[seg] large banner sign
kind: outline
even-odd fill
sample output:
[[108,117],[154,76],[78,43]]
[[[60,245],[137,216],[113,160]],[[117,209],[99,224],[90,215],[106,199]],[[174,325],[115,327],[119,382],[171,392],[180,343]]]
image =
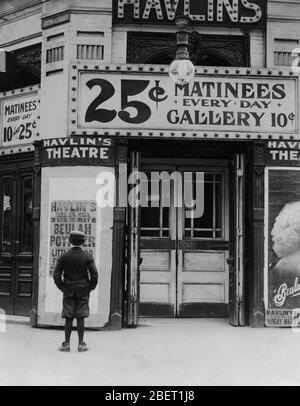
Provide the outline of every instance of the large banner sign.
[[170,23],[174,23],[174,17],[178,15],[189,14],[193,24],[230,26],[234,25],[259,27],[264,26],[266,19],[267,0],[113,0],[113,19],[114,23],[163,24]]
[[31,92],[26,94],[22,93],[15,95],[2,97],[0,93],[0,120],[1,124],[0,131],[0,147],[9,147],[27,144],[31,144],[40,137],[38,136],[39,118],[39,96],[37,91],[35,92]]
[[299,186],[300,182],[300,168],[295,169],[274,167],[266,169],[266,190],[265,259],[265,293],[266,315],[266,325],[282,327],[287,326],[299,326],[300,316],[300,190]]
[[279,134],[297,134],[299,129],[297,100],[298,102],[298,79],[291,77],[266,77],[229,75],[225,76],[199,76],[185,86],[176,85],[168,76],[159,74],[128,74],[82,71],[80,74],[78,110],[78,128],[103,129],[144,129],[148,130],[236,132]]

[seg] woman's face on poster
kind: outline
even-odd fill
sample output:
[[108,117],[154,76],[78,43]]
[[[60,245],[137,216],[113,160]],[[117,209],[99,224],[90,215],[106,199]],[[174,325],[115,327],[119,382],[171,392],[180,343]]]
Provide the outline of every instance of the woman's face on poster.
[[278,259],[275,269],[278,269],[282,271],[291,271],[297,269],[300,273],[300,202],[295,202],[285,205],[276,218],[271,232],[272,238],[272,248]]

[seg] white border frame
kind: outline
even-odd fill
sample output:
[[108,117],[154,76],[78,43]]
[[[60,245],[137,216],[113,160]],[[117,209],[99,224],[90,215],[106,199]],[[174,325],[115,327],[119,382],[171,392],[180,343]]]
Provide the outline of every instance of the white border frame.
[[[268,308],[268,253],[269,243],[268,245],[269,239],[268,231],[269,225],[269,172],[272,170],[281,170],[285,171],[289,170],[289,171],[293,170],[300,171],[300,167],[273,166],[265,167],[264,175],[265,179],[265,195],[264,220],[264,279],[263,277],[264,283],[264,304],[265,312]],[[265,316],[265,325],[266,323],[266,313]]]

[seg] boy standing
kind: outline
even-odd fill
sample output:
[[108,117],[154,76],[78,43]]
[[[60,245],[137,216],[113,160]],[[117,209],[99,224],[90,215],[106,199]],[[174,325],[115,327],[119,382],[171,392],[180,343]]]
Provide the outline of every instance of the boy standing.
[[85,235],[81,232],[77,231],[72,231],[69,237],[72,248],[67,252],[63,254],[59,257],[53,274],[53,278],[56,285],[63,293],[63,304],[62,317],[65,318],[65,340],[59,348],[59,351],[70,352],[70,341],[73,325],[73,319],[77,318],[77,327],[79,343],[78,348],[79,352],[87,351],[88,347],[84,341],[84,318],[89,317],[89,301],[90,291],[96,288],[98,281],[98,273],[92,256],[81,249],[85,239]]

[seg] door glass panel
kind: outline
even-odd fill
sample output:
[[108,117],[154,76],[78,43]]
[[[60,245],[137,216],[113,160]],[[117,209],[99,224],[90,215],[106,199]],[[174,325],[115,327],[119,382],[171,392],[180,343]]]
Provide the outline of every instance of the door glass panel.
[[1,218],[1,250],[4,254],[4,252],[11,252],[12,228],[12,178],[4,178],[2,181],[2,204],[1,211],[2,209]]
[[[205,173],[204,178],[204,212],[201,217],[193,218],[185,218],[185,229],[184,236],[187,238],[220,239],[224,237],[223,224],[224,196],[224,177],[223,173]],[[194,198],[196,197],[195,188],[195,177],[193,177],[193,184]]]
[[162,180],[158,180],[154,181],[151,180],[151,173],[147,173],[147,177],[148,181],[147,183],[148,193],[148,207],[141,207],[141,237],[156,237],[158,238],[169,237],[169,207],[163,207],[166,199],[163,199],[163,193],[165,189],[162,186]]
[[[148,173],[145,178],[146,188],[149,197],[147,201],[149,207],[141,208],[141,231],[142,241],[140,254],[143,261],[140,268],[140,310],[144,316],[166,315],[168,317],[201,317],[207,314],[227,315],[228,302],[227,298],[228,280],[228,271],[225,259],[227,256],[226,249],[221,248],[224,239],[227,234],[225,230],[228,203],[224,201],[229,192],[225,190],[226,167],[207,167],[207,171],[203,171],[203,167],[199,167],[199,172],[194,165],[192,171],[188,166],[182,167],[178,166],[176,173],[181,174],[184,183],[177,185],[172,179],[169,190],[160,183],[152,194],[149,186],[151,177]],[[221,239],[221,244],[206,244],[207,240],[211,240]],[[201,213],[203,208],[203,212],[200,218],[188,218],[193,213]],[[165,196],[170,198],[170,208],[163,204]],[[180,205],[182,201],[186,204],[185,208]],[[169,240],[163,240],[164,236],[169,236]]]
[[216,225],[215,236],[217,238],[222,238],[223,234],[222,226],[223,218],[223,184],[222,180],[219,182],[216,181],[215,186],[216,193],[215,206],[215,227]]
[[21,241],[21,251],[32,252],[33,232],[32,210],[33,208],[33,181],[31,176],[27,177],[24,177],[22,181],[22,218]]

